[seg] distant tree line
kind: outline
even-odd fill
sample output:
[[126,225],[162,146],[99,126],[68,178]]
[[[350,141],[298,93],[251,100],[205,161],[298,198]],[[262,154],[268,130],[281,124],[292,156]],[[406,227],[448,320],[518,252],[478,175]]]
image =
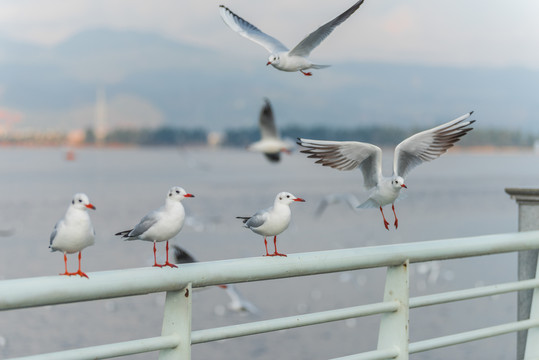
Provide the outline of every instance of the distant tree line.
[[[423,129],[408,129],[386,126],[372,126],[348,128],[333,128],[318,126],[309,127],[292,125],[283,128],[280,136],[295,139],[299,137],[330,140],[353,140],[372,143],[382,146],[394,146],[407,137]],[[167,126],[155,129],[117,129],[110,132],[106,137],[105,142],[109,144],[130,144],[144,146],[155,146],[159,145],[166,146],[200,145],[207,144],[208,131],[202,128],[188,129]],[[466,146],[514,146],[523,147],[532,146],[537,137],[536,135],[513,130],[495,129],[476,129],[463,138],[459,145]],[[229,147],[244,147],[249,144],[260,139],[259,127],[225,129],[222,145]],[[95,143],[95,136],[92,130],[86,130],[86,143]]]

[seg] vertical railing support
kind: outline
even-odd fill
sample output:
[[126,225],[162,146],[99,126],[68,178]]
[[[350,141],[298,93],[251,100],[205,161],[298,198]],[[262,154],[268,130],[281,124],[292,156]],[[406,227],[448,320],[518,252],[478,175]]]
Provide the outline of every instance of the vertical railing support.
[[[518,203],[518,231],[524,231],[539,230],[539,189],[506,188],[505,191]],[[518,280],[526,280],[534,278],[536,274],[538,254],[539,250],[527,250],[518,252]],[[518,293],[517,298],[517,320],[525,320],[530,318],[530,310],[532,302],[533,290],[523,290]],[[527,331],[525,330],[517,333],[517,360],[522,360],[524,357],[526,346]]]
[[[526,346],[525,348],[524,359],[539,359],[539,328],[535,327],[536,328],[530,328],[527,332]],[[529,319],[539,319],[539,288],[532,289],[533,293]],[[539,278],[539,265],[536,270],[536,278]]]
[[177,334],[180,340],[180,344],[175,348],[171,349],[161,350],[159,354],[159,360],[191,360],[191,334],[192,288],[190,282],[185,288],[178,291],[168,291],[166,296],[162,332],[162,336]]
[[386,281],[384,293],[384,302],[397,301],[400,305],[397,311],[383,314],[380,325],[378,344],[377,348],[380,350],[384,349],[393,348],[398,349],[399,355],[394,359],[403,360],[408,360],[409,328],[409,263],[407,260],[404,264],[397,266],[392,266],[387,269]]

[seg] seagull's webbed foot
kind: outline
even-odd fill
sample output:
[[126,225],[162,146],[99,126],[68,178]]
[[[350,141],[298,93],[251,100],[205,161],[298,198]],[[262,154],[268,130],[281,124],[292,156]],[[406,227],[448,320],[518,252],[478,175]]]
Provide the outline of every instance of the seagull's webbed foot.
[[88,274],[86,274],[79,269],[78,271],[74,273],[70,273],[69,275],[78,275],[82,277],[85,277],[89,279],[90,278],[86,275]]
[[312,73],[310,72],[305,72],[302,70],[299,71],[306,76],[312,76]]

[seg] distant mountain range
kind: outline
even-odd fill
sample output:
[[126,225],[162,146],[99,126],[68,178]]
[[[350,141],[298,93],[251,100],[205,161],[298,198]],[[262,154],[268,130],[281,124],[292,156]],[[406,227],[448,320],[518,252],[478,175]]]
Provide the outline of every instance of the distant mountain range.
[[314,71],[314,77],[306,77],[298,73],[283,73],[265,65],[266,55],[263,49],[241,48],[225,53],[197,46],[179,43],[155,34],[104,29],[83,32],[54,47],[42,47],[0,39],[0,109],[22,113],[22,120],[13,126],[18,129],[47,129],[66,130],[93,126],[97,89],[106,91],[108,127],[138,127],[179,126],[221,131],[227,128],[239,128],[256,124],[263,97],[267,97],[272,102],[279,126],[296,124],[303,126],[345,126],[390,125],[401,127],[425,127],[450,120],[471,110],[476,110],[477,127],[508,129],[539,133],[539,72],[520,68],[458,68],[382,63],[334,63],[327,69]]

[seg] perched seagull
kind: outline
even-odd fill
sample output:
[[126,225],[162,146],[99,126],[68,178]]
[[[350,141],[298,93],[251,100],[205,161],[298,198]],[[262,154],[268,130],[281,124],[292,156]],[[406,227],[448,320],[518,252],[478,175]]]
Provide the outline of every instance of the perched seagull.
[[[187,193],[182,187],[174,186],[169,191],[164,206],[152,211],[142,218],[138,224],[132,229],[119,232],[114,235],[121,236],[127,240],[138,240],[153,241],[154,263],[153,267],[162,267],[166,266],[173,267],[178,267],[169,262],[169,240],[178,234],[183,226],[185,218],[185,211],[181,201],[185,198],[194,197],[194,195]],[[166,260],[165,264],[157,264],[156,255],[156,242],[161,242],[166,240]]]
[[[224,289],[227,293],[231,300],[231,301],[228,305],[229,309],[240,312],[247,312],[255,314],[259,312],[258,308],[250,302],[243,297],[235,287],[234,285],[230,284],[224,285],[219,285],[220,288]],[[177,245],[173,245],[175,263],[193,263],[197,261],[193,256],[184,249]]]
[[259,125],[261,136],[260,140],[247,146],[247,150],[261,152],[272,162],[276,162],[280,161],[280,152],[290,153],[291,148],[295,145],[282,140],[279,135],[275,123],[272,108],[268,99],[265,99],[265,104],[261,111],[259,119]]
[[351,170],[357,167],[362,171],[365,187],[374,190],[367,200],[357,207],[361,208],[379,207],[382,214],[385,228],[389,230],[388,223],[384,215],[382,207],[391,203],[395,219],[394,226],[398,229],[398,220],[395,212],[394,203],[398,197],[402,188],[408,188],[404,183],[404,177],[416,166],[435,159],[442,155],[467,133],[472,130],[470,126],[476,120],[467,120],[473,111],[454,120],[428,130],[416,134],[402,141],[394,150],[393,174],[390,178],[382,176],[382,150],[377,146],[366,143],[351,141],[329,141],[305,139],[299,138],[297,143],[307,149],[300,152],[310,155],[307,157],[318,159],[316,163],[332,167],[339,170]]
[[[95,206],[91,204],[87,195],[82,193],[76,193],[63,218],[57,222],[50,236],[50,243],[49,248],[53,251],[62,251],[64,254],[65,272],[59,275],[77,275],[88,278],[86,274],[81,271],[81,251],[85,248],[94,244],[95,232],[92,226],[87,209],[95,210]],[[67,268],[67,254],[70,254],[78,252],[78,271],[70,273]]]
[[[278,253],[276,245],[276,237],[288,228],[291,218],[291,211],[289,206],[293,201],[305,202],[304,199],[296,197],[290,193],[286,192],[280,192],[276,197],[273,206],[267,209],[258,211],[252,217],[235,217],[243,220],[244,226],[245,227],[260,235],[264,236],[264,240],[266,249],[266,256],[287,256],[284,254]],[[266,236],[274,236],[274,241],[275,251],[272,255],[268,253]]]
[[311,68],[318,69],[330,66],[314,64],[307,58],[313,49],[317,47],[335,28],[351,16],[360,6],[364,0],[358,1],[347,10],[329,22],[321,26],[316,30],[307,36],[291,50],[290,50],[278,40],[260,30],[256,27],[234,13],[224,5],[220,5],[220,14],[223,20],[230,28],[238,33],[242,36],[264,47],[270,54],[266,65],[271,65],[279,70],[290,72],[301,71],[305,76],[310,76],[313,74],[303,71]]

